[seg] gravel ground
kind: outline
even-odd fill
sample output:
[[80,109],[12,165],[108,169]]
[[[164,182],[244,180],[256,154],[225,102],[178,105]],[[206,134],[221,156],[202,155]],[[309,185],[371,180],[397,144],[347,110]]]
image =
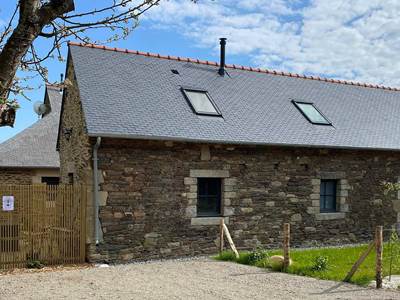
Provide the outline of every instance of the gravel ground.
[[112,266],[108,268],[83,268],[56,270],[48,272],[41,272],[0,275],[0,299],[130,299],[264,299],[394,299],[400,299],[400,293],[395,291],[377,290],[330,281],[325,281],[304,277],[272,272],[257,268],[226,262],[219,262],[204,258],[199,259],[160,261],[145,263]]

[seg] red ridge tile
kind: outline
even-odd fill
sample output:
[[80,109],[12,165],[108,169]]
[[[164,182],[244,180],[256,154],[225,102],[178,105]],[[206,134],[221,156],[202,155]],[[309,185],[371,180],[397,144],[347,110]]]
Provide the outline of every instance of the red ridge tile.
[[[374,84],[363,83],[351,81],[332,79],[328,78],[324,78],[313,76],[308,76],[300,74],[295,73],[272,70],[256,68],[244,66],[238,66],[234,64],[227,64],[225,68],[243,70],[252,72],[256,72],[270,74],[281,76],[293,77],[306,79],[347,85],[360,86],[370,88],[380,89],[394,91],[400,91],[400,89],[391,87],[378,85]],[[100,49],[108,51],[111,51],[123,53],[128,53],[156,58],[173,60],[178,61],[183,61],[206,65],[219,66],[218,62],[202,61],[204,60],[186,58],[173,56],[168,55],[168,56],[147,52],[143,52],[126,49],[124,49],[113,47],[115,48],[100,45],[79,43],[71,41],[67,43],[69,45]]]

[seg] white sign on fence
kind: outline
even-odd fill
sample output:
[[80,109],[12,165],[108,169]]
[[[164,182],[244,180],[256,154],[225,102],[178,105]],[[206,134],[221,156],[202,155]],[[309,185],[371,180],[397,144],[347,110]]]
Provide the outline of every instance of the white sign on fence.
[[13,211],[14,209],[14,196],[3,196],[2,199],[2,205],[3,211]]

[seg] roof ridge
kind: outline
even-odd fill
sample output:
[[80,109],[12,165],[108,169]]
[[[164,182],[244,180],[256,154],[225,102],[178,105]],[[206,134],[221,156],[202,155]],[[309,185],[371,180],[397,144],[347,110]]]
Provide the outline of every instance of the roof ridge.
[[[290,77],[333,83],[356,86],[371,88],[394,91],[400,91],[400,88],[396,88],[387,86],[372,84],[358,82],[345,80],[333,79],[323,77],[315,76],[311,76],[300,74],[288,72],[264,69],[245,66],[232,64],[226,64],[226,68],[248,71]],[[165,55],[161,55],[157,53],[143,52],[136,50],[132,50],[113,47],[103,46],[92,44],[86,44],[74,42],[69,41],[68,45],[78,46],[83,47],[100,49],[108,51],[113,51],[122,53],[126,53],[139,55],[157,58],[164,59],[208,65],[214,66],[218,67],[220,65],[217,62],[207,61],[197,59],[180,57],[178,56]]]

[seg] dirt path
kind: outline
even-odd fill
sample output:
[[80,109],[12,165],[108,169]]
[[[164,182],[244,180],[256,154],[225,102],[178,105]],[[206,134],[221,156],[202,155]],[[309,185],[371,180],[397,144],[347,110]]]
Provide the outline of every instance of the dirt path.
[[400,299],[400,292],[390,291],[379,291],[348,284],[341,285],[336,282],[317,280],[310,278],[270,272],[260,269],[232,263],[218,262],[203,258],[192,260],[177,260],[139,264],[120,265],[107,268],[95,268],[9,275],[0,275],[0,299],[146,299],[275,299]]

